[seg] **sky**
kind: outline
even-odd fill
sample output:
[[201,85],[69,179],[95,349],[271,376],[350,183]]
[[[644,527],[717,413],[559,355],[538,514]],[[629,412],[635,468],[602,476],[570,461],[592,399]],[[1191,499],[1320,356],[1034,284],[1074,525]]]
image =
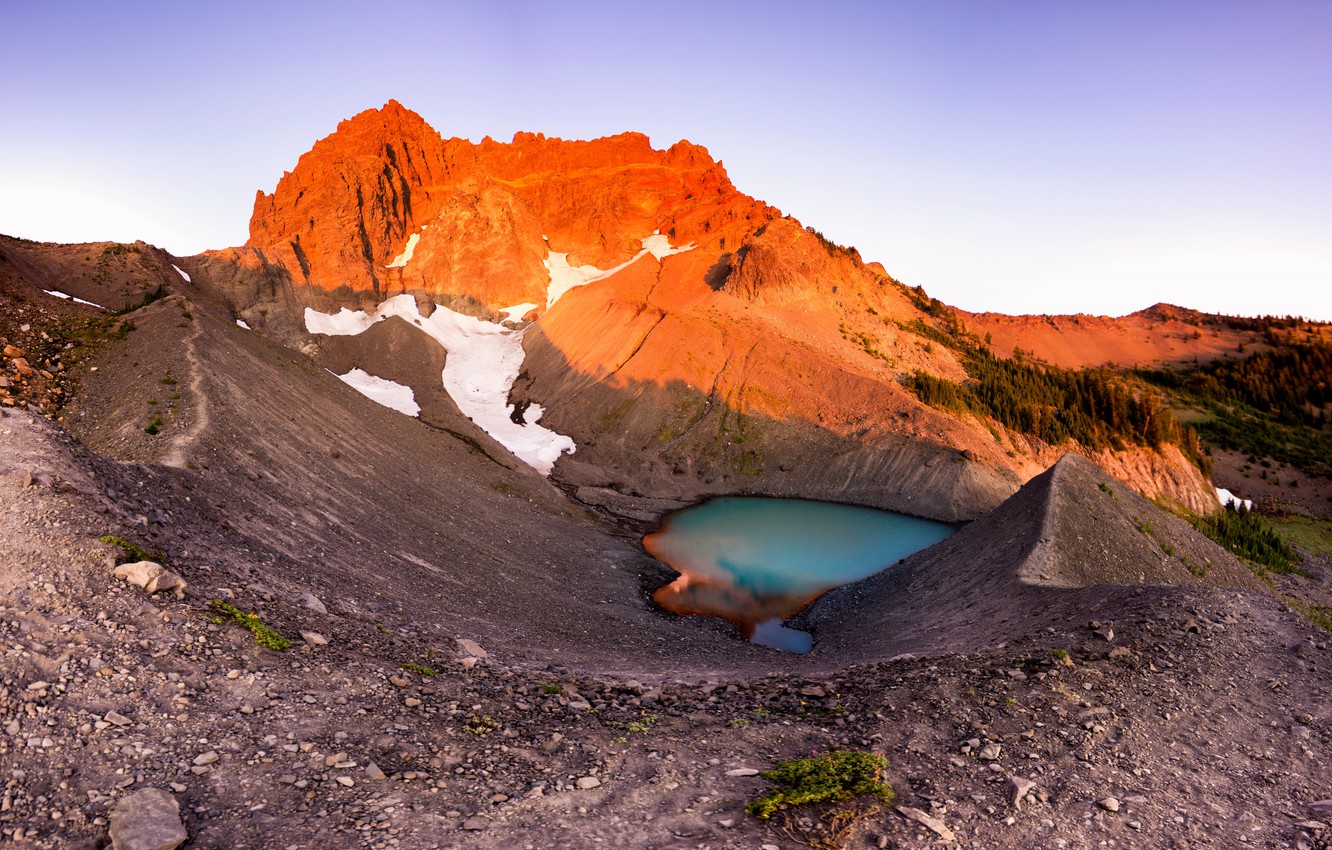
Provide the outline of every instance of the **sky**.
[[863,2],[430,2],[66,2],[7,3],[0,35],[0,233],[44,241],[145,240],[180,256],[244,243],[256,190],[272,191],[283,172],[342,119],[397,98],[447,137],[509,139],[519,130],[581,140],[631,130],[647,133],[659,149],[686,138],[724,162],[734,184],[953,306],[978,311],[1122,315],[1163,301],[1216,313],[1332,316],[1332,2],[1122,1],[1112,3],[934,0]]

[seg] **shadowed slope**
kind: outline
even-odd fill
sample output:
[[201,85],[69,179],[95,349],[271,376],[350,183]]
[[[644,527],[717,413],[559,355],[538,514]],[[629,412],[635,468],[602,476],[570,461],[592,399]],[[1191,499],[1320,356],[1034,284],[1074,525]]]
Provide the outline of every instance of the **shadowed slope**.
[[1170,594],[1169,587],[1210,586],[1265,591],[1264,585],[1239,561],[1178,518],[1166,514],[1083,459],[1070,453],[994,511],[946,540],[873,577],[826,594],[800,616],[799,622],[816,633],[815,653],[844,660],[884,658],[900,653],[965,651],[1035,633],[1048,626],[1099,618],[1112,618],[1150,585],[1154,594]]

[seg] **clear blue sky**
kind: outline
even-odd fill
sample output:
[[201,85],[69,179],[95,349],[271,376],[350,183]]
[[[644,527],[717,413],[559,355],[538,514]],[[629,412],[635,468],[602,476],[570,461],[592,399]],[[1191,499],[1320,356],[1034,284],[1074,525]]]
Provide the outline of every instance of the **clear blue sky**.
[[909,2],[503,3],[59,2],[7,4],[0,36],[0,233],[56,241],[141,238],[181,255],[244,242],[255,189],[271,191],[282,172],[341,119],[395,97],[447,136],[508,138],[519,129],[578,139],[637,129],[661,147],[687,137],[722,159],[740,190],[774,204],[951,304],[978,311],[1124,313],[1161,301],[1229,313],[1294,313],[1332,321],[1332,2],[1016,2],[925,0]]

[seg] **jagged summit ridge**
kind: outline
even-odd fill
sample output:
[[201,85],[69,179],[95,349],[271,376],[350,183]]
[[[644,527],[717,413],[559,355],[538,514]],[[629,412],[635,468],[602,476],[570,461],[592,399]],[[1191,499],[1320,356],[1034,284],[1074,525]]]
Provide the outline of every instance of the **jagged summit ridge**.
[[[534,133],[518,133],[510,143],[445,139],[418,115],[394,100],[341,122],[335,132],[316,143],[279,182],[273,193],[257,193],[247,246],[287,271],[298,285],[389,295],[407,291],[469,296],[493,307],[537,300],[548,279],[541,265],[548,249],[571,253],[581,262],[610,267],[633,255],[642,239],[654,231],[676,229],[676,241],[687,241],[709,229],[716,205],[759,206],[735,192],[723,168],[700,146],[682,140],[666,150],[654,150],[646,136],[631,132],[589,141],[567,141]],[[393,265],[416,236],[411,264]]]

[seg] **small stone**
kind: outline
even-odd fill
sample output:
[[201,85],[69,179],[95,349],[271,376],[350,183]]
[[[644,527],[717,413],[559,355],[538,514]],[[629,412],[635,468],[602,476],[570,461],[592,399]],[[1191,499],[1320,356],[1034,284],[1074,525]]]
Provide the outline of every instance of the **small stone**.
[[1009,779],[1013,789],[1012,800],[1012,806],[1016,809],[1020,809],[1021,801],[1036,787],[1036,783],[1024,777],[1018,776],[1014,776]]
[[120,727],[125,727],[131,725],[133,721],[127,717],[114,710],[110,710],[104,717],[105,721]]
[[718,820],[718,825],[725,829],[729,829],[734,827],[736,822],[734,818],[726,818]]
[[1098,801],[1097,805],[1107,811],[1114,812],[1118,812],[1121,806],[1120,802],[1117,798],[1111,797],[1107,797]]
[[175,850],[189,838],[181,819],[179,803],[171,794],[156,788],[144,788],[120,801],[110,814],[110,833],[113,850]]
[[1332,799],[1326,799],[1308,803],[1308,807],[1320,815],[1332,815]]
[[373,761],[369,761],[364,770],[365,776],[372,781],[384,781],[387,777],[383,770],[376,765]]
[[404,704],[408,707],[418,707],[422,704],[421,700],[417,698],[409,697],[404,700]]
[[231,669],[226,674],[226,678],[229,680],[235,680],[239,678],[242,672],[238,669]]
[[980,750],[978,754],[979,758],[986,761],[995,761],[999,759],[1002,751],[1001,745],[997,743],[990,743]]
[[826,692],[822,687],[816,686],[808,686],[800,690],[800,695],[815,698],[822,698],[826,697]]
[[335,781],[341,785],[347,787],[351,787],[355,784],[353,779],[348,776],[338,776]]
[[210,765],[219,761],[219,754],[215,751],[209,751],[196,757],[193,761],[193,765],[200,766]]
[[583,790],[590,790],[598,787],[602,784],[599,778],[592,776],[585,776],[577,779],[575,784],[578,789]]
[[332,767],[339,763],[347,760],[348,755],[345,751],[327,756],[324,760],[325,766]]
[[952,843],[956,841],[956,834],[940,820],[919,809],[899,805],[895,810],[904,817],[922,825],[936,834],[946,843]]
[[302,603],[306,608],[314,611],[322,615],[327,615],[329,612],[323,603],[315,596],[309,592],[303,592],[300,597]]
[[50,686],[50,683],[43,681],[38,681],[29,684],[26,690],[36,692],[49,690]]
[[329,643],[328,639],[319,633],[312,631],[301,631],[300,634],[303,640],[310,646],[314,647],[327,645]]
[[487,829],[489,825],[489,821],[485,818],[477,816],[473,816],[463,821],[461,828],[468,831],[483,831]]
[[729,777],[749,777],[758,775],[761,772],[756,769],[750,768],[737,768],[726,771],[725,775]]

